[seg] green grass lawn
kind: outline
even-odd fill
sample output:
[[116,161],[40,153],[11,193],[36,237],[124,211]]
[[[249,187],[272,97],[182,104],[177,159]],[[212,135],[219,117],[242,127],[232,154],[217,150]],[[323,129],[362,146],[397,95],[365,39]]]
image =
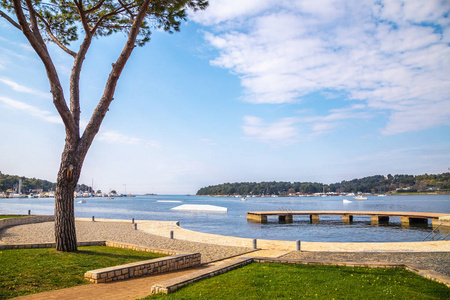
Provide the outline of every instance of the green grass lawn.
[[172,294],[167,295],[159,294],[150,296],[144,299],[265,299],[396,299],[450,299],[450,290],[445,285],[428,280],[404,269],[384,268],[369,268],[328,266],[268,264],[253,263],[242,268],[208,279],[189,285]]
[[16,218],[24,217],[22,216],[16,216],[12,215],[8,216],[9,215],[2,215],[4,216],[0,216],[0,219]]
[[100,246],[92,246],[88,247],[79,247],[79,251],[70,253],[64,252],[59,252],[54,249],[34,249],[4,250],[0,251],[0,299],[7,299],[24,295],[57,289],[65,288],[89,283],[83,279],[86,271],[107,267],[165,256],[166,255],[160,254]]

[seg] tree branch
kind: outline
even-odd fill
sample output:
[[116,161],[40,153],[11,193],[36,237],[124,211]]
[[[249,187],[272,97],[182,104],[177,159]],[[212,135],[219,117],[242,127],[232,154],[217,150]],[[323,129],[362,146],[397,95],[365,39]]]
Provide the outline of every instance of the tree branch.
[[120,7],[115,10],[111,12],[108,14],[103,15],[96,23],[91,31],[92,35],[93,35],[98,28],[105,19],[109,17],[120,13],[126,10],[126,8],[124,7],[120,8]]
[[44,23],[46,27],[46,31],[54,43],[57,45],[64,51],[70,55],[74,57],[77,55],[75,52],[69,49],[56,38],[51,31],[48,23],[42,16],[38,14],[38,18]]
[[85,10],[86,13],[91,13],[95,11],[100,8],[105,1],[106,0],[100,0],[102,1],[98,1],[100,2],[98,3],[90,9]]
[[[23,33],[30,43],[30,44],[38,55],[43,63],[47,72],[53,98],[53,102],[57,110],[61,117],[66,129],[67,134],[73,136],[77,134],[76,127],[73,119],[65,101],[62,87],[59,80],[58,75],[42,38],[38,38],[40,35],[38,26],[34,28],[35,32],[30,29],[21,5],[21,0],[12,0],[14,5],[15,12]],[[26,0],[31,15],[34,10],[30,1]],[[37,25],[36,18],[33,22]]]
[[77,131],[79,132],[80,112],[80,98],[79,89],[80,75],[83,63],[85,59],[85,56],[90,46],[92,39],[92,35],[86,34],[85,38],[82,44],[81,44],[78,52],[75,56],[75,58],[71,73],[70,80],[70,110],[74,119],[76,125],[78,129]]
[[81,1],[74,0],[75,3],[81,19],[81,22],[86,33],[86,35],[92,35],[91,30],[88,23],[86,19],[86,15],[84,9],[83,9]]
[[114,64],[107,81],[104,92],[96,108],[93,113],[89,122],[81,138],[79,145],[80,155],[85,155],[94,138],[97,133],[113,99],[113,97],[118,80],[124,68],[126,63],[135,47],[135,44],[140,28],[148,10],[151,0],[144,0],[144,1],[133,23],[133,25],[128,36],[128,39],[119,57]]
[[32,2],[31,4],[31,0],[25,0],[26,3],[29,11],[29,15],[30,19],[32,32],[36,39],[45,51],[46,53],[47,51],[47,49],[44,41],[40,33],[40,32],[36,16],[36,12],[35,11]]
[[18,29],[22,31],[22,30],[21,26],[6,14],[4,12],[0,11],[0,16],[4,18],[14,26]]
[[118,1],[123,8],[129,13],[131,20],[134,20],[134,16],[133,14],[125,4],[120,0],[118,0]]

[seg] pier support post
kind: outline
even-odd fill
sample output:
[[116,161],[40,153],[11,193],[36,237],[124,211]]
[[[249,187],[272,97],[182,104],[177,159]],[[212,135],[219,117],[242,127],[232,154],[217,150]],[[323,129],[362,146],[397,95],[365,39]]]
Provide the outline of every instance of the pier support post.
[[315,214],[316,215],[310,215],[310,223],[315,224],[319,223],[319,215]]
[[408,217],[401,217],[401,225],[404,226],[409,226],[410,224],[410,218]]
[[265,215],[255,214],[247,213],[247,220],[250,221],[260,223],[267,223],[267,216]]
[[289,214],[285,215],[278,215],[278,221],[281,223],[293,223],[293,216]]
[[401,225],[404,226],[408,226],[416,224],[426,224],[428,223],[428,219],[424,218],[420,218],[406,217],[401,217]]
[[344,215],[346,214],[342,215],[342,223],[345,224],[349,224],[353,222],[353,215]]
[[383,216],[373,215],[375,216],[371,216],[371,225],[379,225],[381,223],[388,223],[389,221],[389,216]]

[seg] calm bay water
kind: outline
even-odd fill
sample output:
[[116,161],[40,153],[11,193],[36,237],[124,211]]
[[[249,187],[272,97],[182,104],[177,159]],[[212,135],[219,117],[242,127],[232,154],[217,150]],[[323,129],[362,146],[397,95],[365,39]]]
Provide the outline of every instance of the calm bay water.
[[[400,218],[391,217],[388,226],[381,226],[375,227],[370,225],[370,217],[356,216],[352,225],[343,225],[340,216],[320,216],[320,224],[309,224],[309,216],[296,216],[292,224],[279,224],[276,218],[269,219],[267,224],[259,224],[247,222],[246,215],[247,211],[302,210],[397,211],[450,213],[450,195],[392,196],[383,197],[369,196],[367,200],[355,200],[350,197],[290,197],[268,198],[248,198],[244,202],[239,198],[207,197],[170,195],[160,195],[156,196],[140,196],[129,198],[87,198],[85,203],[75,203],[75,217],[122,219],[178,221],[183,228],[202,232],[250,238],[280,240],[292,240],[334,242],[393,242],[420,241],[432,230],[430,221],[428,226],[415,226],[408,228],[400,227]],[[32,214],[53,214],[54,208],[54,199],[0,199],[0,214],[25,214],[31,209]],[[176,211],[170,209],[183,204],[192,204],[215,205],[229,208],[227,213]],[[343,204],[344,199],[351,200],[352,203]],[[178,202],[157,202],[159,201],[180,201]]]

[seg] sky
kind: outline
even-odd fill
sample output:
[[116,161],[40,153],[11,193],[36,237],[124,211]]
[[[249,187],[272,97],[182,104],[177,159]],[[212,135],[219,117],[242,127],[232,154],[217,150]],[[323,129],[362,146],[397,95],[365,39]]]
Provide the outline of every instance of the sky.
[[[374,1],[362,0],[270,0],[211,0],[207,10],[190,14],[179,33],[169,34],[154,29],[150,43],[135,49],[122,74],[110,109],[86,157],[79,182],[106,192],[113,189],[120,193],[194,194],[201,187],[229,182],[290,181],[332,183],[375,175],[400,174],[439,174],[450,171],[450,1],[441,0]],[[0,17],[0,171],[5,174],[39,178],[55,182],[65,139],[64,127],[52,102],[48,80],[43,65],[20,31]],[[86,124],[102,93],[112,63],[117,59],[126,39],[122,33],[94,40],[86,59],[81,77],[81,101],[82,123]],[[69,78],[73,59],[54,45],[48,45],[67,95]],[[70,49],[77,51],[77,42]]]

